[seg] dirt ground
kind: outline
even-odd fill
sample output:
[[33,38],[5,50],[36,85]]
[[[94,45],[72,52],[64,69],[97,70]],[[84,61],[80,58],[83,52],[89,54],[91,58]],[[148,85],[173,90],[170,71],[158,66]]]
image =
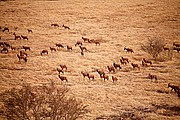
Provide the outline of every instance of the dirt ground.
[[[180,100],[173,90],[167,87],[168,82],[180,86],[180,53],[173,51],[172,60],[161,62],[157,62],[153,61],[152,57],[145,52],[141,50],[141,44],[146,43],[149,38],[157,37],[163,40],[169,48],[173,48],[173,42],[180,42],[180,1],[178,0],[98,0],[82,0],[36,1],[18,0],[16,1],[0,1],[0,24],[1,28],[0,33],[0,42],[6,42],[14,47],[19,48],[23,46],[29,46],[31,50],[27,51],[28,57],[27,64],[22,60],[18,61],[16,54],[19,54],[20,49],[12,50],[10,48],[8,54],[0,53],[0,92],[13,87],[19,87],[24,81],[33,85],[46,84],[53,80],[57,85],[66,84],[70,90],[70,94],[83,101],[90,112],[81,118],[82,120],[111,119],[130,118],[156,120],[176,120],[180,119]],[[122,69],[117,70],[113,73],[108,71],[107,66],[111,66],[114,63],[120,63],[119,59],[123,56],[129,59],[130,63],[126,65],[121,65]],[[61,81],[58,77],[58,73],[56,70],[60,64],[67,65],[67,70],[64,74],[67,78],[69,82]],[[72,46],[72,51],[65,48],[60,48],[55,52],[51,52],[49,47],[56,47],[55,43],[60,43],[64,46]],[[104,81],[95,70],[102,69],[109,76],[109,80]],[[95,76],[95,80],[84,79],[81,74],[81,71],[86,71]],[[82,41],[87,50],[84,52],[84,56],[81,55],[81,51],[78,46],[74,46],[77,41]],[[146,67],[141,66],[142,57],[152,60],[153,64]],[[91,44],[83,41],[81,37],[85,37],[99,41],[100,45]],[[28,36],[28,40],[19,39],[14,40],[14,32],[18,35]],[[147,78],[149,73],[156,75],[158,80],[151,80]],[[133,49],[135,53],[128,53],[124,51],[124,47],[128,47]],[[135,63],[140,66],[140,70],[132,68],[131,63]],[[43,49],[49,50],[48,55],[39,55]],[[111,76],[116,76],[119,80],[113,83]],[[4,27],[8,27],[10,31],[3,32]],[[70,27],[70,30],[62,27],[63,24]],[[27,29],[31,29],[34,33],[28,33]],[[60,26],[58,27],[50,25],[56,23]]]

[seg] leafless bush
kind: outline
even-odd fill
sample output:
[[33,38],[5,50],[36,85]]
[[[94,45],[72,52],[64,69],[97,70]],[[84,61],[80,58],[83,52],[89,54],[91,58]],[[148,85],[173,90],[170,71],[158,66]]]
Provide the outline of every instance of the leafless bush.
[[[141,44],[141,49],[149,54],[156,60],[161,59],[159,60],[166,59],[173,58],[172,57],[172,52],[164,53],[167,51],[164,51],[164,49],[165,45],[166,45],[162,39],[158,38],[153,38],[149,39],[147,43],[142,45]],[[168,55],[168,58],[167,57]]]
[[150,38],[146,44],[141,46],[142,50],[143,50],[149,54],[154,58],[156,59],[159,54],[159,53],[163,51],[164,44],[163,44],[162,40],[160,40],[156,38],[152,38],[151,40]]
[[2,103],[0,116],[5,119],[12,120],[16,119],[17,120],[23,120],[21,119],[28,120],[42,120],[46,119],[53,120],[74,120],[80,117],[82,117],[83,114],[87,113],[86,106],[83,105],[81,101],[79,101],[73,97],[69,97],[67,96],[68,90],[67,88],[62,86],[60,87],[54,86],[56,85],[52,82],[51,84],[47,85],[33,87],[28,84],[24,84],[21,89],[18,89],[14,88],[6,91],[0,94],[1,98],[1,103]]

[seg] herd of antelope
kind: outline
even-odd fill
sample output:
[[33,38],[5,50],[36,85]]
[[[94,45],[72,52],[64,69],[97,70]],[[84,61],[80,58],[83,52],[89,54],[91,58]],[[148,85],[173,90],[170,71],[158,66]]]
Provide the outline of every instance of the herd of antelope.
[[[145,58],[142,59],[142,63],[141,65],[130,62],[131,61],[127,58],[122,57],[119,59],[119,63],[112,63],[112,65],[105,66],[107,67],[108,73],[105,74],[105,70],[96,69],[95,72],[97,72],[98,75],[99,73],[99,77],[105,81],[110,79],[111,78],[114,84],[118,79],[116,75],[115,77],[114,75],[110,77],[108,74],[109,73],[116,73],[114,72],[119,71],[121,70],[123,65],[131,64],[133,70],[134,69],[140,70],[140,67],[147,67],[152,65],[153,64],[152,61],[148,60]],[[14,47],[8,43],[6,42],[0,42],[1,53],[8,53],[10,49],[13,50],[19,49],[19,54],[16,54],[17,57],[20,62],[21,58],[25,62],[27,62],[28,61],[27,56],[28,58],[28,54],[25,52],[28,51],[26,50],[31,51],[31,48],[28,46],[23,46],[18,48]],[[83,56],[86,51],[88,51],[86,47],[83,46],[84,43],[93,43],[97,46],[98,44],[100,47],[100,41],[92,39],[86,38],[87,37],[82,37],[83,42],[79,41],[77,41],[74,45],[75,47],[78,46],[81,52],[79,53]],[[48,55],[48,50],[49,48],[51,52],[55,52],[59,49],[62,49],[66,47],[68,51],[72,51],[73,50],[73,46],[65,45],[67,46],[65,46],[60,43],[56,43],[55,46],[56,47],[50,47],[47,49],[43,49],[40,53],[41,56],[46,55],[44,54]],[[68,82],[68,80],[66,76],[62,75],[68,69],[66,65],[60,65],[59,68],[56,69],[59,74],[58,75],[58,76],[61,81],[64,81]],[[86,71],[81,71],[83,78],[87,78],[86,77],[90,80],[90,79],[94,80],[95,78],[94,74],[91,73]],[[25,40],[29,40],[28,36],[24,35],[18,35],[14,32],[11,34],[14,35],[14,40],[21,40],[21,39]],[[173,89],[178,95],[179,98],[180,96],[180,90],[179,86],[168,83],[168,89],[169,87]],[[178,42],[174,42],[173,45],[173,50],[176,50],[178,53],[180,50],[180,43]],[[130,48],[124,47],[124,49],[122,49],[128,53],[133,54],[134,52],[134,50]],[[146,77],[152,80],[153,79],[157,80],[158,78],[157,76],[149,73],[150,74]],[[10,31],[8,27],[4,27],[4,29],[3,30],[1,26],[0,28],[2,31],[3,32],[8,32]],[[65,29],[70,30],[70,27],[67,26],[63,24],[62,27]],[[61,26],[56,23],[52,24],[50,26],[59,27]],[[29,29],[27,29],[27,31],[29,34],[33,34],[33,30]],[[171,50],[168,48],[164,48],[164,50]],[[1,35],[0,38],[1,40]]]

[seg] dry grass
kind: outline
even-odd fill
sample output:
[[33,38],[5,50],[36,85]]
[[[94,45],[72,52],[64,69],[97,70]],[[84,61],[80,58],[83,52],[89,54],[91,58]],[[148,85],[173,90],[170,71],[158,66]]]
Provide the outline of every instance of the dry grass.
[[[24,61],[18,62],[16,55],[19,51],[11,51],[7,54],[0,54],[0,92],[26,82],[35,85],[39,85],[53,81],[58,85],[65,84],[70,90],[70,94],[82,100],[84,104],[88,105],[87,109],[91,111],[81,119],[98,119],[98,117],[105,117],[105,119],[118,117],[134,119],[180,119],[180,115],[177,114],[180,102],[176,94],[169,89],[166,85],[170,82],[180,85],[179,53],[173,51],[172,60],[163,62],[153,62],[153,65],[148,67],[141,67],[141,70],[133,69],[131,65],[122,65],[122,70],[112,73],[108,73],[107,66],[114,62],[119,63],[119,58],[123,56],[129,58],[132,63],[141,64],[142,57],[152,59],[149,55],[141,50],[140,46],[146,42],[150,37],[161,37],[168,46],[172,47],[172,42],[180,40],[179,32],[180,18],[178,11],[180,11],[178,0],[173,0],[170,2],[167,0],[159,0],[161,1],[151,0],[146,1],[140,0],[112,0],[108,1],[84,0],[85,1],[77,0],[75,1],[66,0],[62,1],[33,1],[29,2],[19,1],[0,1],[0,25],[3,29],[6,25],[10,29],[10,33],[0,31],[1,41],[9,43],[14,46],[30,46],[32,51],[27,51],[28,55],[28,62],[24,64]],[[83,41],[81,38],[82,36],[101,41],[100,47],[94,44],[82,43],[88,50],[83,57],[80,53],[80,48],[74,45],[78,40]],[[104,82],[95,71],[97,68],[102,69],[111,77],[112,75],[118,78],[117,82],[113,83],[111,78],[109,81]],[[63,75],[67,77],[68,82],[61,82],[58,77],[58,73],[56,69],[61,64],[65,64],[68,68]],[[73,51],[67,51],[66,47],[54,52],[50,52],[49,46],[54,47],[56,43],[73,46]],[[87,71],[95,76],[95,80],[82,79],[81,71]],[[18,35],[27,35],[30,40],[14,40],[13,31]],[[157,75],[158,81],[152,81],[147,78],[149,73]],[[49,49],[49,55],[40,56],[40,53],[44,49]],[[134,53],[126,53],[123,49],[125,46],[134,50]],[[70,31],[60,26],[64,24],[70,26]],[[54,27],[50,25],[56,22],[60,27]],[[28,33],[27,29],[32,29],[34,33]]]

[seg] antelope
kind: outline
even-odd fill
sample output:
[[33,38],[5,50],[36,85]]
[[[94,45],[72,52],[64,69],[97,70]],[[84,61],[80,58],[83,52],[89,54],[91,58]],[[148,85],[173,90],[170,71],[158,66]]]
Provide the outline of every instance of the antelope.
[[66,29],[70,30],[70,29],[67,25],[66,27],[63,23],[62,27],[64,27]]
[[132,49],[128,48],[125,47],[124,50],[128,52],[134,53],[134,51]]
[[8,49],[5,47],[3,47],[1,51],[1,53],[8,53]]
[[26,29],[28,30],[28,33],[32,33],[34,32],[30,29]]
[[42,57],[42,54],[48,54],[48,50],[42,50],[41,55]]
[[180,47],[180,43],[175,42],[174,41],[173,46],[178,47]]
[[112,76],[112,78],[113,82],[118,80],[117,77]]
[[64,74],[64,71],[61,69],[57,68],[57,72],[58,70],[59,74],[62,73]]
[[61,81],[67,80],[65,81],[68,82],[67,78],[64,76],[58,75]]
[[9,28],[7,27],[6,26],[3,30],[3,32],[8,31],[9,33]]
[[56,46],[60,48],[60,47],[64,48],[64,46],[63,45],[59,43],[59,45],[57,42]]
[[127,62],[128,63],[129,63],[129,59],[127,58],[121,57],[122,60]]
[[10,44],[6,42],[4,42],[4,44],[6,47],[10,47]]
[[17,39],[21,39],[21,36],[17,35],[16,34],[14,31],[13,35],[15,36],[15,41]]
[[51,24],[51,26],[58,27],[60,26],[56,23],[53,24]]
[[99,69],[95,70],[99,73],[100,77],[103,75],[105,75],[105,72],[101,70],[97,70]]
[[11,50],[15,50],[17,48],[12,46],[11,45]]
[[88,78],[89,73],[87,72],[81,72],[81,73],[85,79],[86,75]]
[[82,45],[82,42],[81,41],[77,41],[75,45],[75,46],[80,45]]
[[157,80],[157,76],[155,75],[149,74],[148,78],[149,76],[149,79],[153,79]]
[[20,62],[20,59],[23,59],[26,63],[27,61],[27,56],[23,55],[18,55],[17,53],[17,56]]
[[114,72],[115,72],[115,68],[112,66],[107,66],[107,67],[110,73],[111,71]]
[[120,59],[120,63],[123,65],[126,65],[127,63],[128,62],[121,60],[123,59]]
[[142,66],[147,67],[148,66],[146,62],[145,64],[145,61],[142,60]]
[[72,47],[67,45],[67,49],[70,50],[72,50]]
[[87,41],[88,43],[89,39],[90,38],[86,38],[82,37],[82,38],[84,41],[85,43]]
[[81,55],[84,56],[84,52],[82,51],[81,50]]
[[143,60],[145,63],[150,63],[148,64],[152,65],[152,61],[148,60],[147,61],[144,57]]
[[115,68],[118,69],[116,68],[122,69],[120,65],[120,64],[113,63],[114,68]]
[[94,81],[94,75],[90,74],[89,73],[87,77],[90,79],[93,79]]
[[180,48],[180,47],[174,47],[173,50],[176,50],[179,54]]
[[26,36],[21,35],[21,38],[25,40],[25,39],[28,40],[28,37]]
[[26,46],[22,46],[25,51],[28,50],[30,51],[30,47]]
[[27,56],[27,53],[26,52],[21,50],[20,52],[20,56]]
[[56,49],[52,47],[50,47],[51,52],[52,51],[56,51]]
[[87,52],[87,48],[85,47],[79,46],[81,50],[82,51],[86,50]]
[[135,68],[141,69],[140,68],[138,65],[138,64],[131,63],[132,67]]
[[179,86],[173,85],[172,86],[169,82],[168,85],[168,89],[170,87],[172,92],[173,89],[176,93],[177,92],[180,91],[180,90]]
[[60,65],[60,66],[62,70],[65,69],[67,70],[67,66],[65,65]]
[[103,81],[108,80],[109,80],[109,76],[105,74],[101,74],[103,75],[99,76],[105,80]]

